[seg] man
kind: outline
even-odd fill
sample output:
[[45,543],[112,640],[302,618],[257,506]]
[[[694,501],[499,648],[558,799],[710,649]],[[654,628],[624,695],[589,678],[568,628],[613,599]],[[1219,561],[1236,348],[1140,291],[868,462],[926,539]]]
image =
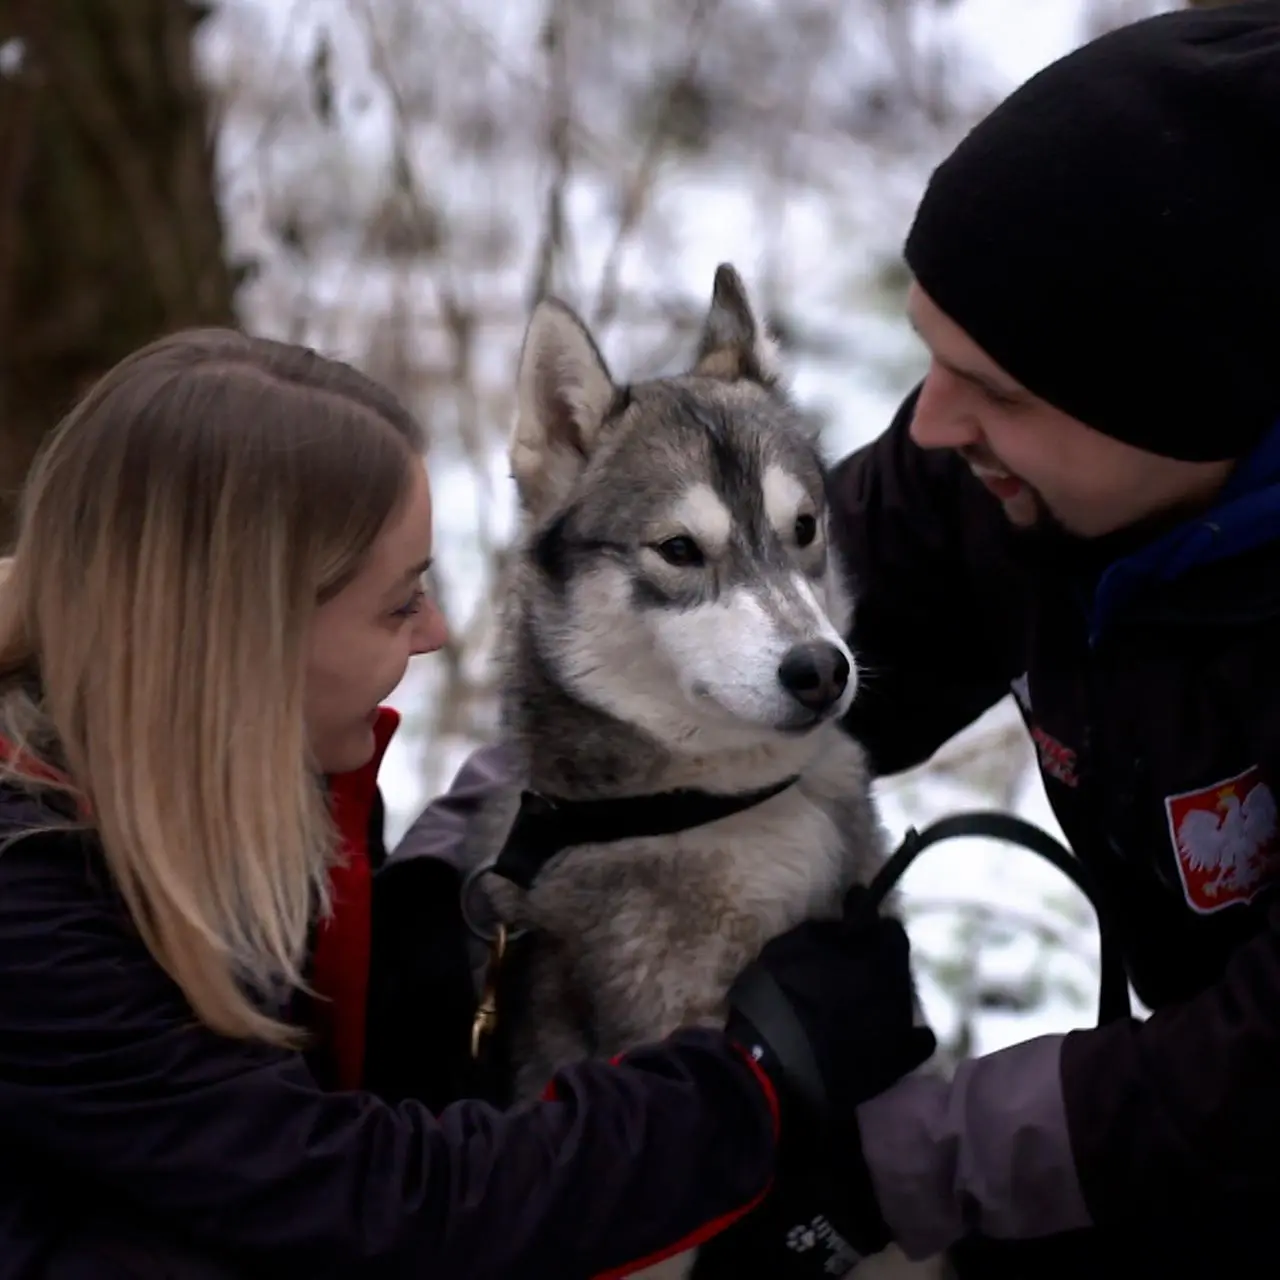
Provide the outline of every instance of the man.
[[876,678],[862,687],[847,721],[883,775],[918,764],[1013,688],[1037,748],[1045,786],[1065,835],[1098,882],[1123,943],[1132,984],[1155,1016],[1032,1041],[963,1064],[952,1081],[908,1077],[860,1108],[858,1136],[872,1188],[847,1208],[860,1241],[895,1241],[922,1257],[972,1236],[998,1244],[972,1253],[964,1275],[1266,1274],[1280,1263],[1280,895],[1275,789],[1280,780],[1280,2],[1167,14],[1114,31],[1047,68],[981,122],[932,177],[907,242],[911,318],[931,354],[931,367],[886,434],[833,469],[833,529],[853,570],[858,603],[852,643]]
[[1015,1241],[1100,1227],[1025,1253],[1026,1274],[1052,1275],[1056,1260],[1094,1276],[1107,1257],[1121,1274],[1216,1275],[1227,1257],[1270,1274],[1280,1263],[1276,1153],[1280,1148],[1280,856],[1275,795],[1280,773],[1280,7],[1272,0],[1154,17],[1101,38],[1043,71],[982,122],[934,174],[908,237],[909,313],[932,358],[928,372],[885,436],[836,467],[831,481],[836,530],[858,579],[859,609],[853,640],[874,671],[847,719],[883,774],[916,765],[1012,688],[1034,739],[1047,794],[1069,843],[1094,874],[1123,942],[1132,983],[1155,1017],[1032,1041],[963,1065],[952,1083],[910,1078],[859,1109],[862,1145],[888,1231],[913,1255],[950,1245],[968,1230]]

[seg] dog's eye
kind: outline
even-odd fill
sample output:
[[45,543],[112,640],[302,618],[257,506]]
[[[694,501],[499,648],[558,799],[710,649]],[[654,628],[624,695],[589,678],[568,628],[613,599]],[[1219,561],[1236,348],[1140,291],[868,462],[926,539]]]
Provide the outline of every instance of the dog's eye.
[[691,567],[701,565],[704,561],[703,554],[697,543],[691,538],[686,536],[675,536],[657,544],[655,548],[667,563],[679,567]]
[[817,532],[817,518],[811,514],[802,514],[796,518],[794,532],[795,538],[798,545],[803,548],[809,546],[815,539]]

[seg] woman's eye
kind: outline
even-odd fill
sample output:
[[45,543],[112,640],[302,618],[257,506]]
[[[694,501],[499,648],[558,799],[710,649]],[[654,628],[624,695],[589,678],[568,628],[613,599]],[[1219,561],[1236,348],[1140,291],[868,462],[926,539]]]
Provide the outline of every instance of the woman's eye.
[[685,536],[676,536],[657,544],[655,549],[666,562],[677,567],[694,567],[704,563],[704,556],[698,545],[692,538]]
[[418,588],[411,599],[404,605],[393,611],[393,616],[404,618],[411,617],[419,613],[424,604],[426,593],[422,588]]
[[795,522],[794,535],[797,543],[801,548],[808,547],[815,539],[817,532],[817,518],[811,514],[804,514],[797,517]]

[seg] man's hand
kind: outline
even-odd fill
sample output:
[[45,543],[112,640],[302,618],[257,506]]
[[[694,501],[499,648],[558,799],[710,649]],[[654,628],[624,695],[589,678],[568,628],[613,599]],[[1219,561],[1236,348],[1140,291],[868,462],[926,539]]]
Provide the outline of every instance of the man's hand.
[[[932,1054],[937,1042],[928,1028],[917,1026],[909,941],[900,921],[868,909],[865,889],[859,886],[849,893],[841,921],[806,921],[768,943],[734,988],[742,989],[754,969],[765,973],[787,1001],[806,1035],[831,1108],[847,1109],[880,1092]],[[770,1027],[758,1025],[730,991],[730,1034],[754,1035],[785,1073],[795,1069],[783,1039],[771,1044]],[[796,1079],[792,1087],[804,1089]]]
[[699,1277],[749,1273],[804,1276],[847,1274],[861,1256],[881,1250],[890,1240],[860,1149],[856,1108],[929,1059],[937,1044],[929,1028],[917,1026],[908,937],[900,923],[869,908],[863,889],[850,893],[841,921],[807,921],[768,943],[731,990],[727,1034],[750,1052],[774,1081],[781,1101],[782,1121],[775,1189],[757,1211],[705,1246],[695,1274]]
[[729,1035],[752,1051],[791,1105],[826,1112],[806,1117],[825,1131],[852,1122],[854,1107],[883,1090],[931,1056],[937,1043],[930,1029],[917,1025],[909,941],[900,922],[868,908],[865,889],[857,886],[846,899],[843,918],[838,921],[806,921],[767,943],[758,958],[740,976],[730,993]]

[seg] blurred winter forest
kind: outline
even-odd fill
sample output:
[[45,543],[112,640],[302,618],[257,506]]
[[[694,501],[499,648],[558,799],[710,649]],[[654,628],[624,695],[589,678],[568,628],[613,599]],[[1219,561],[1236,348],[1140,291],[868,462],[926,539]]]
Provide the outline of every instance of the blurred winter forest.
[[[41,437],[80,390],[121,355],[160,332],[191,323],[233,323],[345,356],[392,385],[427,423],[438,516],[439,591],[453,630],[446,652],[416,662],[395,698],[408,720],[386,771],[393,837],[495,726],[489,647],[512,515],[504,452],[516,353],[531,302],[548,291],[561,295],[590,319],[616,372],[628,377],[678,368],[687,358],[719,260],[734,261],[781,340],[797,398],[822,424],[827,452],[834,459],[878,433],[925,365],[902,319],[901,241],[929,171],[977,118],[1019,81],[1094,32],[1175,5],[1154,0],[202,0],[0,0],[0,497],[10,499]],[[1059,875],[1018,851],[959,841],[928,852],[904,885],[932,1017],[955,1049],[979,1049],[1092,1019],[1097,951],[1092,909]],[[959,808],[992,806],[1019,811],[1053,830],[1018,717],[1002,704],[917,773],[881,784],[886,822],[893,835]]]

